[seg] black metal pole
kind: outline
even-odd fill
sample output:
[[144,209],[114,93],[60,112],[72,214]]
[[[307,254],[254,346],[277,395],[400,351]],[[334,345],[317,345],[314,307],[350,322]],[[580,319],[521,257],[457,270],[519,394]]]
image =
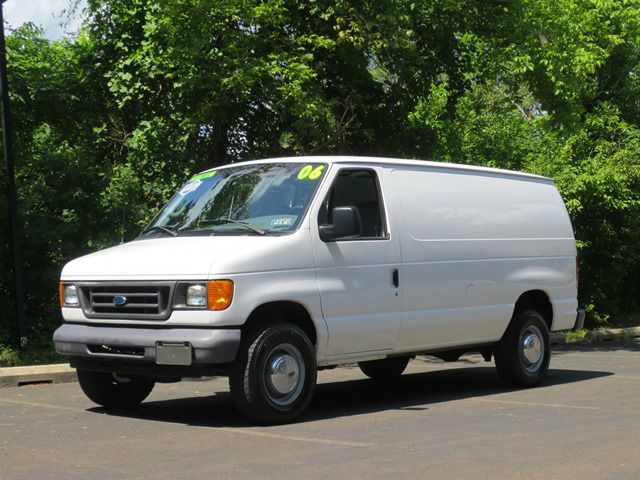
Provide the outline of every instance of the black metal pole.
[[3,3],[7,0],[1,0],[0,7],[0,91],[2,110],[2,123],[4,154],[6,169],[6,191],[8,202],[9,224],[9,245],[12,257],[12,268],[14,288],[14,298],[17,322],[16,335],[17,344],[23,349],[27,347],[27,338],[25,320],[23,275],[18,236],[18,220],[17,197],[14,166],[15,160],[12,140],[13,134],[13,127],[10,114],[9,103],[5,37],[4,32]]

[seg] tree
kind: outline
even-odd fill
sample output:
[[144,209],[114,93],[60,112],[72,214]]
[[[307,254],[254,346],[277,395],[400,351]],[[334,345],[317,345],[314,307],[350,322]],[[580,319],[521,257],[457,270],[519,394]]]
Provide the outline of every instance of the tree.
[[[47,341],[59,318],[55,298],[59,271],[66,261],[83,253],[133,238],[182,182],[201,169],[241,160],[285,155],[339,153],[422,158],[524,170],[554,177],[573,219],[581,258],[581,302],[589,307],[591,322],[637,311],[640,229],[638,177],[640,112],[640,0],[515,0],[440,0],[429,2],[350,0],[88,0],[85,26],[76,38],[50,42],[32,24],[13,31],[7,38],[12,105],[16,124],[17,175],[25,255],[28,314],[34,335]],[[0,311],[10,316],[7,254],[0,256]],[[6,232],[1,230],[0,254],[6,246]],[[0,216],[6,215],[4,196],[0,201]]]

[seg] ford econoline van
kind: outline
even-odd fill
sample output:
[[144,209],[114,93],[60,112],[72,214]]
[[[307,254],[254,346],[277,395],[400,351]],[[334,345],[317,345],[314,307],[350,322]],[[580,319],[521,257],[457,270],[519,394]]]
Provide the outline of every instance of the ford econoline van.
[[228,375],[233,402],[241,412],[263,423],[291,422],[306,409],[312,397],[318,369],[354,362],[373,380],[388,381],[401,375],[411,357],[425,353],[453,361],[466,352],[481,352],[486,360],[494,359],[500,376],[511,385],[530,387],[541,383],[548,369],[550,357],[549,332],[582,327],[584,313],[577,304],[576,246],[569,216],[552,179],[517,172],[433,162],[338,156],[269,159],[228,165],[196,174],[181,188],[136,240],[70,261],[61,272],[60,298],[64,322],[53,335],[56,348],[76,369],[81,388],[92,401],[109,408],[134,408],[147,397],[156,382],[177,381],[185,377]]

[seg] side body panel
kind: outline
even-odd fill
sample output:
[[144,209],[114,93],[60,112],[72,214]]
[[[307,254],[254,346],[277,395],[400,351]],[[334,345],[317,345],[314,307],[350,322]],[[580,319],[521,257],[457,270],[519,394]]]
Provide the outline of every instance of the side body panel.
[[401,285],[403,308],[401,330],[396,347],[396,352],[411,351],[497,341],[506,329],[518,297],[527,290],[542,290],[550,297],[554,311],[553,329],[572,328],[576,313],[575,243],[571,226],[564,204],[552,182],[544,179],[514,178],[505,175],[423,168],[395,168],[390,175],[401,207],[403,224]]
[[314,323],[317,335],[317,358],[321,359],[325,357],[328,334],[326,323],[322,314],[320,298],[314,265],[314,257],[310,232],[306,220],[299,230],[293,234],[276,238],[278,241],[266,246],[239,251],[216,262],[211,267],[210,278],[231,278],[234,282],[237,296],[229,309],[221,313],[214,325],[243,325],[253,310],[262,304],[279,301],[289,301],[297,303],[305,308]]

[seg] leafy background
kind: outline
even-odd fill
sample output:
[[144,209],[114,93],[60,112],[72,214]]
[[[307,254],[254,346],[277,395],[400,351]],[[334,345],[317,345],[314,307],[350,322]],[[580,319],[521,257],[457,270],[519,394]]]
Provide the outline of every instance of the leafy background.
[[11,32],[7,39],[12,109],[15,126],[18,183],[30,342],[36,355],[20,357],[9,343],[14,322],[5,196],[0,197],[0,363],[51,360],[51,332],[60,323],[56,291],[60,268],[70,258],[133,238],[179,185],[194,171],[231,162],[264,157],[309,154],[356,154],[428,159],[522,170],[553,177],[562,193],[574,223],[580,256],[580,301],[588,309],[588,325],[625,324],[638,312],[640,237],[640,0],[435,0],[421,3],[397,0],[89,0],[83,29],[74,37],[50,42],[35,25],[26,25]]

